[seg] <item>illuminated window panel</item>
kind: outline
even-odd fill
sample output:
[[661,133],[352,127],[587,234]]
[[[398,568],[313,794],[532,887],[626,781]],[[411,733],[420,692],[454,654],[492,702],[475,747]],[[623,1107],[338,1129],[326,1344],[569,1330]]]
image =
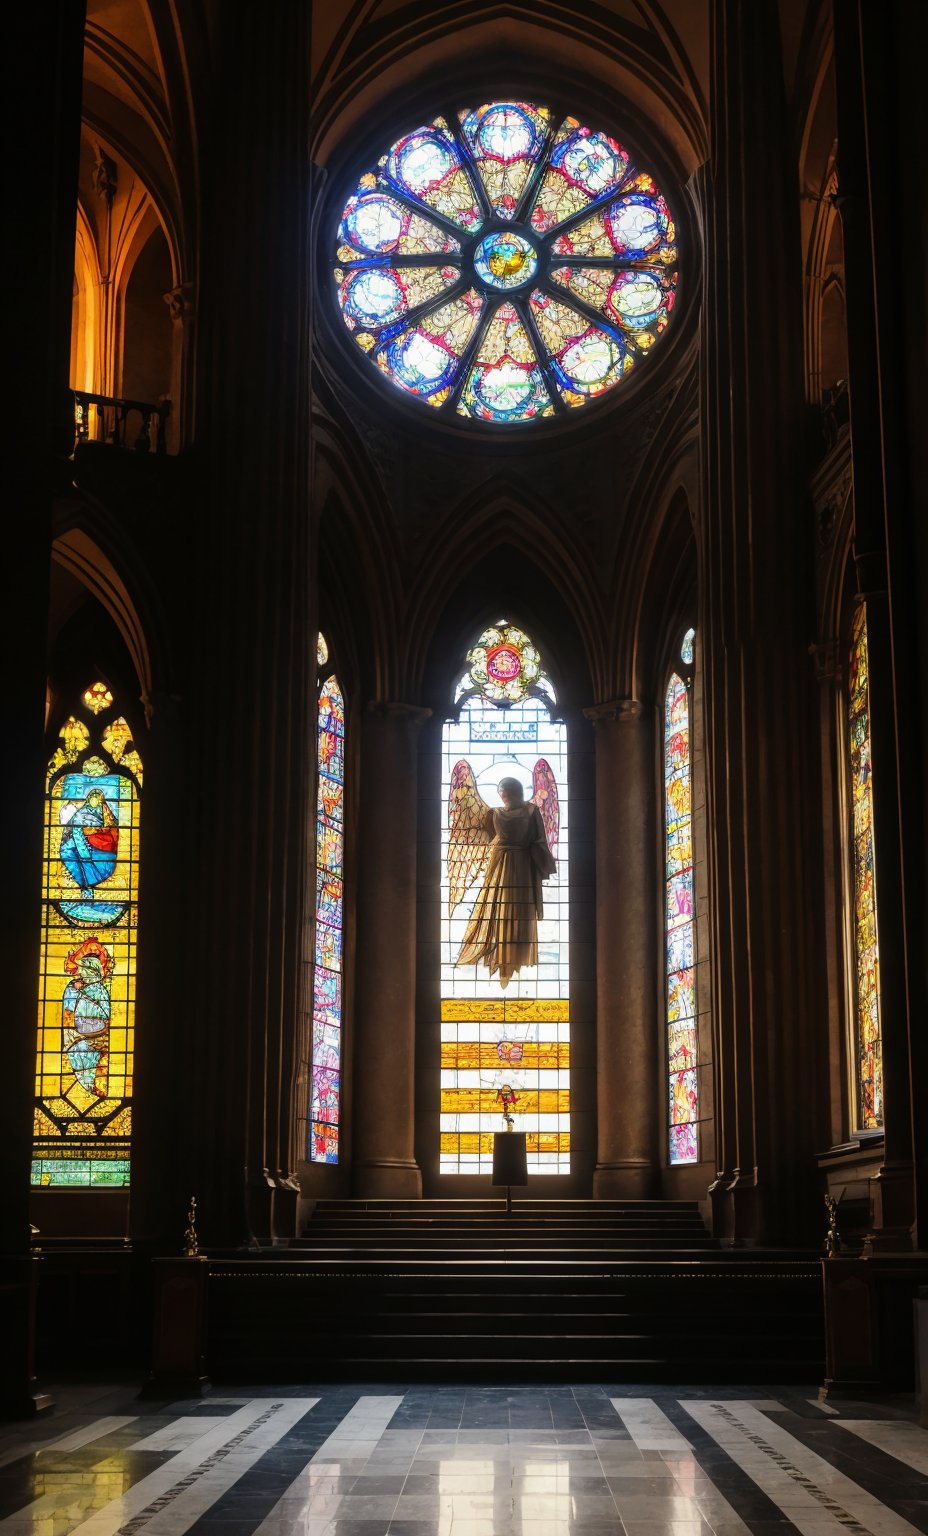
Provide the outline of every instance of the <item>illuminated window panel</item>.
[[[335,674],[328,676],[320,686],[317,723],[317,776],[315,867],[315,947],[313,973],[313,1004],[310,1123],[308,1159],[316,1162],[337,1163],[339,1159],[339,1136],[344,910],[343,848],[344,844],[345,726],[344,697]],[[321,668],[328,663],[328,646],[320,634],[316,657]]]
[[[492,1171],[493,1133],[504,1131],[503,1108],[509,1108],[517,1130],[526,1132],[529,1174],[565,1174],[570,1170],[570,1051],[568,797],[566,727],[552,717],[554,691],[531,639],[515,626],[502,622],[488,628],[468,654],[469,669],[457,691],[457,716],[444,724],[442,748],[442,870],[440,1068],[440,1171],[448,1175],[486,1174]],[[485,900],[492,876],[491,853],[477,843],[470,849],[460,843],[462,804],[478,818],[501,807],[497,786],[505,778],[519,779],[527,802],[535,801],[546,846],[556,861],[556,871],[543,885],[543,915],[537,919],[537,954],[534,963],[522,964],[506,981],[494,958],[457,964]]]
[[[665,698],[664,738],[665,916],[665,996],[668,1066],[668,1154],[671,1165],[698,1161],[698,1113],[695,926],[692,821],[692,767],[689,690],[686,681],[675,672],[671,677]],[[694,632],[689,630],[682,644],[680,661],[692,665]]]
[[390,383],[442,414],[504,427],[563,414],[614,388],[632,370],[642,365],[670,322],[677,294],[678,262],[674,222],[666,200],[653,178],[616,139],[542,105],[508,99],[485,103],[427,123],[402,136],[358,181],[341,214],[333,244],[337,302],[348,335]]
[[876,1129],[883,1125],[883,1087],[879,958],[874,869],[875,862],[871,768],[869,669],[866,604],[858,605],[853,621],[848,689],[848,737],[850,761],[854,914],[853,923],[856,977],[857,1112],[859,1129]]
[[142,764],[126,719],[112,713],[117,706],[107,684],[95,680],[85,690],[62,728],[48,768],[46,787],[36,1081],[32,1183],[37,1187],[81,1188],[126,1186],[129,1182],[138,909],[139,822]]

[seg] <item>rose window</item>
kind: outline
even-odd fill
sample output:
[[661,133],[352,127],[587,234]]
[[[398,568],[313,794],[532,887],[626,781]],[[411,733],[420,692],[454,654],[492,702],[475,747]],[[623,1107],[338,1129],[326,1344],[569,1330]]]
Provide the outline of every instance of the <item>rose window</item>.
[[356,344],[391,383],[446,415],[512,424],[562,413],[606,393],[644,360],[667,325],[674,302],[678,271],[674,224],[665,199],[654,180],[615,139],[533,103],[499,102],[461,111],[451,123],[442,117],[403,136],[361,180],[340,216],[334,272],[343,320]]

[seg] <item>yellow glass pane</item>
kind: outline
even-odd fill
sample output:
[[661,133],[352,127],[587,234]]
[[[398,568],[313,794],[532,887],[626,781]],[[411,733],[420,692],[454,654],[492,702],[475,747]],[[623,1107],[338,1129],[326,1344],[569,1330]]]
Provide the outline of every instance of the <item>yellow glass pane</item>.
[[570,1064],[570,1048],[568,1042],[524,1043],[517,1061],[512,1055],[507,1061],[494,1043],[471,1041],[452,1042],[444,1041],[441,1047],[441,1065],[442,1069],[501,1071],[507,1066],[520,1071],[541,1069],[566,1070]]

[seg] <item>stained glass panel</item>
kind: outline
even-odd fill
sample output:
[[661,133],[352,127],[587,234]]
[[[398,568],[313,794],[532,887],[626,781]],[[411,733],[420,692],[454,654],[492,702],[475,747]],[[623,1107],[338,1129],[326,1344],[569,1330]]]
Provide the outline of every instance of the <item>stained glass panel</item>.
[[850,759],[854,900],[854,934],[856,969],[857,1103],[859,1129],[875,1129],[883,1124],[882,1038],[881,1033],[879,955],[874,872],[875,862],[871,768],[869,665],[866,607],[862,602],[856,609],[853,624],[848,689],[848,728]]
[[549,356],[556,384],[566,404],[574,406],[583,404],[586,399],[610,388],[634,363],[625,340],[594,325],[571,308],[536,289],[531,298],[532,315]]
[[[539,694],[544,675],[536,648],[520,628],[502,621],[486,630],[468,654],[468,686],[458,719],[446,722],[443,733],[442,836],[440,1171],[451,1175],[491,1172],[493,1133],[504,1130],[504,1107],[527,1136],[529,1173],[568,1173],[570,1166],[570,1044],[568,799],[566,731]],[[497,785],[506,776],[520,779],[526,797],[539,804],[548,845],[557,862],[556,874],[543,884],[543,915],[537,923],[538,963],[520,968],[504,986],[485,964],[457,964],[484,877],[473,864],[461,875],[460,855],[451,858],[450,792],[465,765],[485,806],[500,806]]]
[[121,1187],[129,1183],[137,928],[141,761],[125,718],[107,719],[114,697],[103,682],[95,682],[83,693],[79,709],[64,722],[48,769],[45,817],[37,1063],[32,1182],[36,1187]]
[[[669,1163],[695,1162],[698,1157],[698,1112],[694,886],[693,871],[690,719],[689,696],[685,680],[675,673],[670,680],[665,699],[664,739],[665,903],[665,997],[669,1082]],[[688,641],[691,646],[693,631],[688,631]]]
[[[343,695],[337,679],[333,674],[320,687],[317,722],[316,872],[315,941],[313,976],[313,1008],[310,1125],[308,1160],[336,1164],[339,1159],[339,1125],[344,912],[343,845],[345,712]],[[322,641],[318,654],[322,660]]]
[[565,267],[552,270],[552,280],[566,288],[586,305],[599,311],[612,324],[621,326],[626,335],[626,344],[638,351],[645,352],[666,327],[674,299],[675,274],[668,278],[661,273],[647,270],[628,270],[617,273],[610,267]]
[[[436,407],[444,403],[456,378],[462,356],[473,335],[484,304],[482,296],[473,289],[439,308],[414,326],[403,331],[376,354],[375,360],[380,368],[399,386]],[[361,332],[357,338],[362,345],[372,338]]]
[[545,146],[551,115],[548,109],[521,102],[485,104],[473,111],[460,113],[463,135],[477,168],[493,211],[501,218],[509,218],[515,215],[533,168],[538,162]]
[[437,226],[423,214],[414,213],[386,192],[372,189],[377,185],[374,176],[365,176],[356,194],[347,202],[340,225],[337,261],[346,265],[370,257],[403,257],[439,254],[455,255],[460,249],[458,241]]
[[581,125],[574,118],[567,118],[558,133],[545,174],[531,213],[531,225],[537,232],[544,233],[563,223],[612,190],[617,190],[628,172],[630,156],[615,140]]
[[488,326],[474,360],[458,406],[459,414],[488,420],[515,421],[553,412],[553,406],[526,330],[515,308],[510,304],[502,304]]
[[465,229],[478,229],[484,221],[477,197],[464,165],[461,152],[445,121],[438,117],[429,127],[416,130],[397,141],[381,162],[387,180],[412,197],[420,199],[437,213]]
[[339,287],[339,299],[346,325],[351,331],[358,328],[375,329],[391,325],[427,300],[441,294],[459,279],[457,268],[409,268],[380,266],[352,269],[346,274],[338,267],[334,274]]
[[342,320],[357,344],[391,383],[435,409],[465,419],[512,426],[575,408],[611,390],[652,348],[671,318],[678,284],[674,222],[665,198],[649,173],[632,166],[628,152],[613,138],[567,117],[558,128],[548,106],[504,100],[461,110],[451,125],[441,117],[406,134],[363,176],[344,207],[337,233],[334,271]]

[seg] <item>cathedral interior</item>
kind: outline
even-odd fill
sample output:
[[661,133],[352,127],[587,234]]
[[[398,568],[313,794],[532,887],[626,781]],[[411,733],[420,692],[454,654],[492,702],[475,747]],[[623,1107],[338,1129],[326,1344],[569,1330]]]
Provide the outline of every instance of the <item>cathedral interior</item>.
[[[13,859],[7,867],[2,1403],[19,1426],[0,1447],[0,1529],[397,1532],[629,1529],[630,1536],[720,1536],[790,1520],[810,1536],[843,1520],[880,1534],[928,1528],[928,1461],[914,1420],[920,1351],[928,1364],[928,1179],[918,1082],[924,1080],[928,585],[924,64],[928,9],[920,0],[222,0],[71,0],[20,8],[13,112],[30,126],[12,329],[21,507],[5,564]],[[53,1490],[71,1466],[96,1490],[67,1515]],[[812,1512],[782,1499],[772,1468],[790,1463]]]

